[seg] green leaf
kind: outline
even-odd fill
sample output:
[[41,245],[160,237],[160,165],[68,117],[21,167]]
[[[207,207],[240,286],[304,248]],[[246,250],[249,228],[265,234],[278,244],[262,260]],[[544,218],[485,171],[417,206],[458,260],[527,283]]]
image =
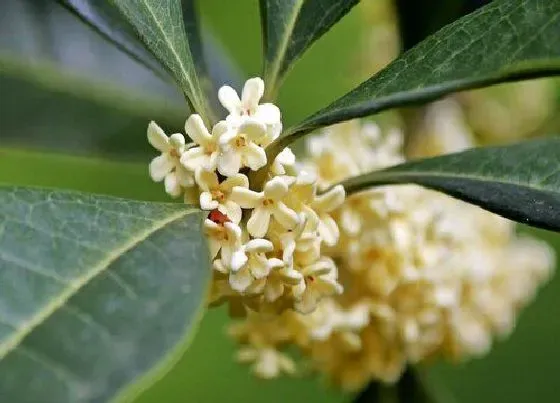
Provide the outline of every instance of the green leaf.
[[264,69],[266,97],[270,99],[275,95],[283,77],[294,63],[305,51],[309,47],[335,24],[359,2],[357,0],[260,0],[261,20],[265,52],[265,65]]
[[481,207],[510,219],[534,226],[552,230],[560,231],[560,136],[529,141],[509,146],[480,148],[432,158],[410,162],[348,179],[342,183],[349,194],[370,187],[379,185],[413,183],[443,192]]
[[[395,3],[402,46],[404,50],[408,50],[444,26],[488,3],[491,0],[419,0],[412,2],[405,0],[396,0]],[[436,13],[432,10],[438,10]]]
[[58,0],[56,1],[76,16],[91,28],[119,49],[135,60],[154,72],[159,77],[165,79],[170,79],[163,67],[153,56],[135,34],[132,28],[122,17],[115,8],[110,5],[108,1],[82,0]]
[[0,396],[14,402],[75,402],[94,402],[107,401],[134,380],[152,370],[147,377],[152,379],[167,367],[185,347],[186,334],[197,324],[203,308],[210,276],[205,241],[200,230],[202,216],[198,210],[179,204],[149,203],[86,194],[17,187],[0,187],[0,374]]
[[369,115],[387,109],[432,100],[451,92],[503,82],[560,74],[560,2],[547,0],[497,0],[445,27],[400,57],[380,72],[322,110],[316,113],[295,127],[287,131],[285,136],[277,141],[274,149],[279,150],[303,135],[320,127],[355,118]]
[[134,27],[148,47],[154,54],[172,73],[185,94],[192,104],[194,110],[208,120],[210,116],[203,88],[200,82],[185,31],[182,13],[181,0],[140,0],[132,2],[128,0],[112,0],[116,6]]

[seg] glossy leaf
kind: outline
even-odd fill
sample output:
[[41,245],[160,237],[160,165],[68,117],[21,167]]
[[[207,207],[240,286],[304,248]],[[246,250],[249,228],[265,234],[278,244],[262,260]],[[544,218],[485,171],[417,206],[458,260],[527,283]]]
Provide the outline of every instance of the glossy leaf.
[[560,137],[533,140],[509,146],[480,148],[452,154],[406,163],[383,170],[373,172],[348,179],[342,183],[349,193],[380,185],[413,183],[443,192],[481,207],[510,219],[534,226],[552,230],[560,231]]
[[152,71],[161,78],[166,79],[170,78],[160,62],[158,62],[139,39],[132,28],[117,10],[106,0],[56,0],[63,6],[111,43],[137,61]]
[[206,119],[210,116],[203,88],[199,80],[192,53],[186,35],[182,12],[181,0],[139,0],[134,2],[127,0],[113,0],[113,2],[133,26],[151,51],[172,73],[192,105],[194,110]]
[[358,0],[260,0],[261,17],[265,54],[265,66],[264,70],[266,95],[269,99],[274,96],[283,77],[293,64],[305,51],[309,47],[335,24],[358,3]]
[[199,210],[178,204],[140,202],[95,195],[16,187],[5,187],[0,189],[0,392],[3,400],[14,402],[37,402],[44,401],[77,403],[107,401],[132,381],[149,371],[146,380],[165,370],[180,350],[184,349],[186,335],[196,325],[204,305],[210,273],[204,239],[200,230],[202,217]]
[[[444,26],[467,14],[472,12],[490,2],[490,0],[419,0],[412,2],[405,0],[396,0],[395,5],[402,46],[403,50],[408,50]],[[432,12],[436,9],[439,12]]]
[[377,74],[341,98],[288,131],[284,137],[277,141],[275,149],[279,150],[304,134],[320,127],[355,118],[369,115],[391,108],[432,100],[451,92],[503,82],[560,74],[560,2],[545,0],[497,0],[445,27],[403,55]]

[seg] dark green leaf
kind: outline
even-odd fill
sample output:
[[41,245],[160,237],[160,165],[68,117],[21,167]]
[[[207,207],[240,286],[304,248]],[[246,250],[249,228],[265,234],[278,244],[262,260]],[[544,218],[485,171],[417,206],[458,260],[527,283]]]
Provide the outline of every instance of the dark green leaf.
[[192,105],[194,110],[206,119],[210,118],[205,94],[199,79],[185,30],[182,14],[181,0],[139,0],[134,2],[127,0],[112,0],[116,6],[134,27],[148,47],[154,54],[172,73]]
[[358,0],[260,0],[261,18],[263,33],[265,53],[265,66],[264,70],[266,95],[269,99],[274,96],[283,77],[293,64],[305,51],[309,47],[335,24],[358,3]]
[[408,0],[396,0],[396,8],[401,41],[403,50],[408,50],[444,26],[488,3],[491,0],[418,0],[412,2]]
[[210,274],[204,238],[200,230],[202,217],[198,210],[179,204],[146,203],[93,195],[26,188],[6,187],[0,191],[0,397],[9,402],[96,402],[107,401],[132,381],[152,369],[163,370],[162,359],[169,364],[172,357],[184,348],[186,335],[199,319],[205,300]]
[[349,194],[373,186],[391,184],[414,183],[446,193],[508,218],[534,226],[552,230],[560,231],[560,136],[535,140],[508,146],[480,148],[443,156],[410,162],[383,170],[373,172],[348,179],[343,184]]
[[131,27],[107,0],[56,0],[63,6],[111,43],[137,61],[152,71],[161,78],[166,79],[170,78],[160,64],[146,48],[136,35]]
[[395,107],[432,100],[451,92],[509,81],[560,74],[560,2],[547,0],[497,0],[475,12],[447,26],[406,53],[380,72],[344,96],[290,130],[278,142],[274,149],[278,150],[304,134],[317,128],[358,117],[364,116]]

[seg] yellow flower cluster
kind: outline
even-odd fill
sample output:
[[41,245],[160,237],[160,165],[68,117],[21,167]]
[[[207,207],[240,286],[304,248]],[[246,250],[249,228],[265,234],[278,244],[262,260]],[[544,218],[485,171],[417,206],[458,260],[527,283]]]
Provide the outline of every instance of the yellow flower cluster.
[[[315,369],[346,389],[358,389],[371,380],[397,381],[406,366],[437,356],[460,359],[487,353],[494,337],[507,335],[513,328],[517,313],[533,296],[538,286],[548,279],[552,271],[553,255],[547,245],[529,237],[516,235],[513,223],[500,217],[442,194],[412,185],[379,188],[351,196],[332,214],[340,229],[340,241],[325,252],[338,266],[340,279],[345,289],[344,294],[322,300],[315,311],[307,315],[289,310],[275,316],[252,315],[230,327],[230,333],[242,345],[238,360],[252,363],[254,372],[260,377],[274,377],[282,372],[293,373],[296,369],[295,363],[282,352],[285,346],[296,345]],[[321,135],[310,140],[308,170],[314,169],[323,187],[348,177],[402,161],[401,135],[397,130],[383,137],[375,125],[353,121],[329,128]],[[446,151],[465,146],[466,138],[460,136],[466,131],[456,130],[456,144],[446,144]],[[440,118],[448,113],[439,105]]]
[[[214,276],[210,304],[229,302],[232,310],[245,314],[247,309],[257,312],[279,312],[289,307],[305,314],[313,311],[321,299],[342,292],[342,287],[338,281],[338,270],[333,260],[322,253],[323,246],[333,246],[338,242],[339,228],[330,214],[344,202],[345,192],[340,185],[321,194],[317,193],[317,177],[297,165],[294,154],[287,147],[268,165],[265,147],[278,137],[282,129],[280,110],[271,103],[259,104],[264,92],[264,82],[259,78],[252,78],[246,82],[240,98],[232,87],[225,86],[220,89],[218,95],[220,101],[230,114],[209,131],[199,115],[193,114],[186,121],[185,132],[194,141],[187,144],[183,135],[179,133],[168,136],[153,121],[148,128],[148,140],[162,154],[151,161],[150,176],[156,181],[164,181],[166,192],[175,197],[183,195],[186,202],[198,204],[200,208],[209,212],[203,226],[208,240]],[[262,189],[253,190],[250,173],[262,169],[267,170]]]

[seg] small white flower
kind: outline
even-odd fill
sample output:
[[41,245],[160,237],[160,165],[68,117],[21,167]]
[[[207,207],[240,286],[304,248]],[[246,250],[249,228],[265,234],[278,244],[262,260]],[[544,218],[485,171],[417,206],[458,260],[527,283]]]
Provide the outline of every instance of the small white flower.
[[241,238],[242,232],[239,226],[231,222],[217,223],[207,218],[204,222],[204,229],[208,239],[211,260],[214,259],[221,250],[221,258],[223,262],[230,262],[233,253],[241,247]]
[[180,195],[185,187],[191,187],[194,183],[192,173],[184,169],[179,162],[182,155],[187,147],[185,144],[185,140],[182,134],[178,133],[172,134],[169,138],[156,123],[152,121],[148,126],[147,135],[149,143],[161,153],[161,155],[153,159],[149,166],[150,175],[155,182],[164,181],[166,192],[171,196],[176,197]]
[[237,224],[240,222],[242,214],[241,207],[236,203],[230,199],[232,188],[236,186],[244,188],[248,188],[249,182],[247,177],[242,174],[237,174],[230,177],[219,183],[218,175],[213,171],[208,171],[200,169],[196,173],[195,178],[197,183],[202,191],[199,198],[200,206],[203,210],[213,210],[217,209],[228,217],[233,223]]
[[340,234],[338,226],[334,219],[328,214],[343,204],[345,199],[345,191],[342,185],[337,185],[328,191],[315,197],[315,199],[311,204],[311,208],[319,215],[319,225],[318,230],[321,237],[327,246],[334,246],[337,242]]
[[337,280],[337,269],[333,260],[327,257],[323,257],[314,263],[304,267],[300,271],[303,277],[299,284],[292,288],[293,295],[296,300],[295,305],[295,309],[304,314],[312,312],[316,307],[319,301],[324,297],[342,293],[343,287]]
[[254,209],[247,223],[247,230],[253,237],[262,238],[266,233],[270,223],[271,216],[286,229],[291,229],[295,227],[298,222],[298,216],[296,212],[291,209],[282,201],[289,193],[289,185],[285,179],[286,178],[276,177],[266,183],[262,192],[255,192],[246,188],[238,187],[234,187],[231,194],[230,199],[237,203],[243,208],[252,208]]
[[270,169],[271,173],[276,176],[279,175],[285,175],[287,172],[287,170],[293,169],[296,161],[296,157],[290,148],[286,147],[277,155]]
[[267,161],[266,154],[263,148],[257,145],[257,141],[263,137],[266,133],[266,129],[264,125],[258,121],[253,119],[248,119],[237,127],[231,127],[220,137],[220,153],[217,162],[218,171],[225,176],[231,176],[237,174],[242,167],[248,167],[252,170],[255,171],[264,166]]
[[279,259],[275,258],[267,258],[265,253],[270,252],[274,249],[273,244],[269,241],[265,239],[252,239],[235,251],[231,259],[230,268],[231,270],[229,278],[230,284],[233,289],[239,292],[243,292],[256,280],[263,279],[267,277],[273,269],[281,267],[285,264]]
[[260,144],[264,146],[268,144],[278,137],[282,129],[280,109],[271,103],[259,104],[264,92],[264,83],[262,79],[258,78],[251,78],[245,83],[240,99],[236,91],[232,88],[228,86],[222,86],[217,94],[221,103],[230,113],[226,120],[234,126],[239,126],[249,117],[253,118],[266,126],[266,136],[260,139]]
[[200,168],[211,171],[216,168],[219,151],[219,139],[228,129],[228,125],[223,121],[217,123],[212,130],[212,134],[210,134],[201,117],[197,114],[190,115],[185,124],[185,130],[187,134],[198,146],[191,148],[184,153],[181,158],[181,164],[186,168],[192,171],[195,171]]

